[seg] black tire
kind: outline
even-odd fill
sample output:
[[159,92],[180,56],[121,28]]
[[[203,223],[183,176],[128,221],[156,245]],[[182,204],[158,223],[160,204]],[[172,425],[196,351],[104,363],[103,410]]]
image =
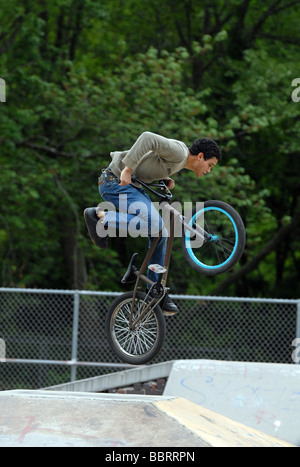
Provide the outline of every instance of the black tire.
[[225,272],[229,270],[238,262],[242,255],[245,247],[246,237],[245,228],[242,220],[240,216],[234,208],[226,203],[216,200],[211,200],[203,203],[202,207],[194,208],[192,213],[187,220],[189,225],[193,226],[197,219],[201,219],[202,226],[206,232],[212,236],[203,243],[193,240],[193,234],[186,230],[181,237],[181,245],[184,257],[188,264],[199,273],[209,276],[214,276]]
[[[146,315],[137,325],[135,329],[131,330],[129,326],[129,320],[133,295],[133,292],[127,292],[114,300],[110,306],[106,316],[106,333],[109,345],[115,355],[124,362],[136,365],[145,364],[154,358],[160,351],[165,339],[166,331],[165,319],[161,309],[157,304],[153,310],[148,311]],[[135,301],[134,316],[135,321],[141,314],[146,305],[146,294],[142,292],[137,292]]]

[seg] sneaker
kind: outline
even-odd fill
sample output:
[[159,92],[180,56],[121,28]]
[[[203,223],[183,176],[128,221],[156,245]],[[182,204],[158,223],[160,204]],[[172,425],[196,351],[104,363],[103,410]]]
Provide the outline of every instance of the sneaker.
[[[97,224],[100,220],[97,215],[96,212],[96,208],[92,207],[94,208],[86,208],[84,211],[84,217],[90,237],[94,244],[100,248],[103,249],[107,248],[108,244],[108,239],[107,235],[102,237],[98,236],[97,230],[98,230],[99,233],[99,228],[97,229]],[[103,229],[104,231],[104,227],[103,225]]]
[[164,315],[167,316],[172,316],[178,313],[179,311],[178,307],[176,305],[171,299],[168,295],[167,295],[164,300],[162,306],[162,310]]
[[[168,294],[163,300],[159,305],[162,309],[164,315],[167,316],[172,316],[178,313],[179,311],[178,307],[176,305],[171,299]],[[149,294],[152,298],[153,297],[151,293]]]

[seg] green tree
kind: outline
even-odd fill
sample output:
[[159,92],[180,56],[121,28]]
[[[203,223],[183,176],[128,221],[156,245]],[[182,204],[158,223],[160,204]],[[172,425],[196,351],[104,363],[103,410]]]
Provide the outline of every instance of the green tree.
[[[90,242],[82,217],[83,208],[100,201],[97,189],[97,178],[102,167],[109,163],[109,151],[129,148],[142,131],[149,130],[183,140],[188,144],[202,134],[216,139],[223,150],[223,162],[209,178],[198,182],[185,172],[178,174],[175,198],[184,201],[218,197],[234,205],[241,213],[247,228],[247,247],[240,266],[232,274],[212,280],[198,277],[183,264],[171,271],[170,280],[174,291],[179,292],[296,296],[297,291],[289,285],[299,281],[299,199],[298,195],[299,147],[299,105],[291,100],[292,81],[297,75],[299,3],[286,0],[268,0],[262,3],[255,0],[205,1],[152,1],[145,4],[139,0],[99,2],[76,0],[45,1],[41,2],[13,0],[0,8],[0,68],[7,85],[7,102],[0,104],[1,145],[0,149],[1,177],[0,240],[2,284],[39,287],[119,289],[120,271],[125,268],[134,247],[145,251],[145,241],[141,238],[133,245],[123,239],[113,239],[108,250],[100,251]],[[173,257],[177,265],[182,255],[176,247]]]

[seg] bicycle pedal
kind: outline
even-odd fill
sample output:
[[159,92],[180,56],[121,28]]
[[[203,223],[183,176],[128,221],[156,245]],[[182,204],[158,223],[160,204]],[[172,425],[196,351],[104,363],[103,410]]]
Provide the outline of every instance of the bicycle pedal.
[[148,266],[148,269],[158,274],[162,274],[166,272],[167,270],[166,268],[158,264],[152,264]]

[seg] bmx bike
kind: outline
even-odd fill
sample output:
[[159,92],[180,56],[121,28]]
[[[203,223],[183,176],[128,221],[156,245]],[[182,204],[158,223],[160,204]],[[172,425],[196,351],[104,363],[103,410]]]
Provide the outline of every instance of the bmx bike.
[[[135,283],[133,291],[125,292],[111,303],[106,316],[105,329],[109,345],[116,356],[126,363],[137,365],[145,364],[154,358],[162,348],[166,334],[166,328],[165,317],[163,313],[163,302],[169,293],[169,289],[166,285],[173,243],[175,222],[179,222],[182,228],[181,241],[181,248],[185,259],[191,267],[201,274],[213,276],[226,272],[238,262],[244,250],[246,238],[244,225],[240,216],[234,208],[225,202],[214,200],[210,200],[196,205],[188,216],[184,216],[170,204],[172,194],[163,180],[156,183],[147,184],[132,176],[132,182],[137,182],[160,199],[160,208],[169,215],[170,224],[164,266],[154,264],[148,265],[149,261],[162,233],[154,239],[139,270],[136,265],[138,254],[134,253],[121,283]],[[152,281],[144,274],[147,267],[156,272],[159,278],[156,283]],[[147,284],[146,292],[142,291],[140,285],[141,281]]]

